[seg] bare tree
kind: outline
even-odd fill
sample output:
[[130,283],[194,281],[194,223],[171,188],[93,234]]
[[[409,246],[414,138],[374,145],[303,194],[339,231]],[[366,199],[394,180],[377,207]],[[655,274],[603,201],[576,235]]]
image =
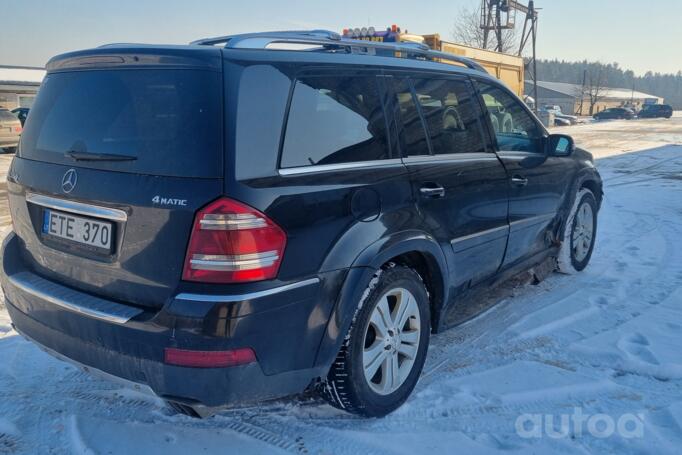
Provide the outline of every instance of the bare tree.
[[[481,11],[480,7],[472,9],[464,7],[459,12],[455,20],[452,35],[454,41],[470,46],[480,48],[484,48],[484,31],[481,27]],[[515,28],[502,30],[502,52],[516,54],[519,46],[519,41]],[[487,47],[487,49],[493,50],[497,49],[498,45],[495,33],[491,32]]]
[[588,71],[586,81],[582,95],[584,97],[586,96],[589,100],[589,115],[593,115],[596,104],[600,101],[605,98],[607,91],[607,75],[602,65],[597,65],[597,66]]

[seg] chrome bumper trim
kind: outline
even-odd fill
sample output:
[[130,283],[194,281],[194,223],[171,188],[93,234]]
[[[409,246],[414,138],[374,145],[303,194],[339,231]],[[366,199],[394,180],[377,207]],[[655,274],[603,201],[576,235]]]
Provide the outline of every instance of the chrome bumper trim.
[[181,293],[175,296],[175,300],[182,300],[206,302],[238,302],[256,299],[303,287],[321,282],[319,278],[312,278],[309,279],[270,289],[250,293],[229,295],[191,294],[193,293]]
[[510,223],[511,232],[513,232],[538,224],[545,222],[549,222],[556,217],[556,213],[552,213],[550,214],[546,214],[533,216],[516,220]]
[[104,207],[87,204],[69,200],[56,198],[32,193],[26,193],[26,201],[38,205],[45,207],[88,216],[107,219],[114,221],[125,222],[127,219],[127,213],[123,210]]
[[49,281],[29,272],[24,271],[8,276],[7,280],[13,286],[28,294],[68,310],[97,319],[122,325],[143,312],[141,309],[127,306],[95,297]]

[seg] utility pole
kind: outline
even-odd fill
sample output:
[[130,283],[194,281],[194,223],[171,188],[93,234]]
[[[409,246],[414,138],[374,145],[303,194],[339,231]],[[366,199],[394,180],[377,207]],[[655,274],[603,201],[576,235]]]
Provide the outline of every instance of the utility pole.
[[[503,51],[502,42],[502,28],[501,26],[497,26],[495,32],[496,30],[497,48],[497,52],[501,52]],[[496,17],[496,24],[501,24],[501,6],[498,2],[496,9],[495,7]]]
[[587,69],[584,69],[583,73],[582,86],[580,96],[580,104],[579,111],[580,115],[583,115],[583,106],[585,95],[586,82],[587,74]]
[[528,66],[532,66],[533,96],[535,99],[535,106],[534,110],[537,116],[539,103],[538,96],[538,84],[536,51],[537,33],[537,24],[538,14],[534,4],[534,0],[529,0],[527,7],[515,1],[509,0],[509,7],[514,8],[526,14],[519,49],[518,55],[522,56],[523,51],[529,39],[532,39],[532,56]]
[[635,82],[633,78],[632,89],[631,102],[631,106],[635,107],[634,106],[634,98],[635,86]]

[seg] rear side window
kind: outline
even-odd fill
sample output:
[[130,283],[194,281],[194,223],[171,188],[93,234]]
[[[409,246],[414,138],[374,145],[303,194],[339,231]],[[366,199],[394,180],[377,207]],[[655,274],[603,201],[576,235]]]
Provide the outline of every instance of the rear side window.
[[[76,166],[155,175],[198,177],[222,177],[222,79],[219,73],[210,71],[157,69],[153,70],[99,70],[52,73],[45,78],[23,135],[21,153],[23,158]],[[134,156],[134,161],[76,161],[65,155],[69,151]]]
[[401,135],[406,148],[405,155],[408,156],[429,155],[430,152],[423,125],[418,109],[414,101],[410,85],[408,79],[395,79],[393,85],[397,105],[399,109],[400,117],[402,124]]
[[473,87],[466,81],[462,81],[446,79],[414,79],[415,92],[426,123],[434,155],[461,153],[476,153],[485,152],[482,127],[479,121],[479,109],[473,96]]
[[280,167],[284,168],[315,165],[333,164],[390,159],[386,130],[386,122],[380,97],[376,78],[372,76],[347,77],[331,76],[317,76],[298,79],[296,83],[290,107],[282,152]]

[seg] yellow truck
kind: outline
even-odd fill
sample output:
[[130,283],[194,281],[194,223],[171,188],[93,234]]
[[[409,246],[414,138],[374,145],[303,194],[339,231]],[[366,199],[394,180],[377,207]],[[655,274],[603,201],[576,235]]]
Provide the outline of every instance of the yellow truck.
[[474,60],[487,70],[491,75],[502,81],[520,97],[523,97],[524,85],[524,62],[522,57],[481,49],[441,40],[438,34],[424,35],[424,43],[433,49],[469,58]]
[[[493,76],[502,81],[520,97],[523,97],[524,85],[524,62],[522,57],[477,48],[441,40],[439,34],[419,35],[403,33],[399,27],[394,25],[384,30],[377,31],[373,27],[365,28],[346,29],[342,32],[344,37],[374,41],[389,42],[415,42],[425,44],[435,50],[469,58],[477,62]],[[445,60],[444,62],[457,65],[457,63]]]

